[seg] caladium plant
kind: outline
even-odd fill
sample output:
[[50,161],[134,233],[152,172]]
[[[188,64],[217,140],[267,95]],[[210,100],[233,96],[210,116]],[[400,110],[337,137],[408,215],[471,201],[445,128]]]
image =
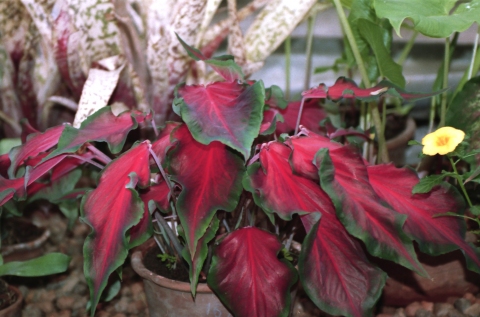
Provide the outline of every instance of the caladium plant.
[[[167,123],[155,136],[131,138],[148,134],[150,124],[156,129],[152,114],[131,110],[114,116],[108,106],[94,113],[77,128],[66,124],[29,135],[22,145],[1,157],[0,204],[23,199],[36,187],[49,188],[83,163],[100,170],[97,187],[81,194],[81,217],[92,229],[84,244],[85,274],[90,289],[92,317],[110,276],[121,268],[130,249],[145,242],[153,233],[152,222],[158,227],[158,242],[170,241],[162,248],[188,267],[193,296],[201,275],[206,277],[207,283],[235,316],[288,316],[292,303],[291,292],[299,280],[312,302],[329,314],[359,317],[371,315],[385,283],[386,273],[367,259],[367,254],[397,263],[427,277],[413,247],[413,241],[417,242],[422,252],[438,254],[460,249],[464,252],[470,269],[480,273],[480,259],[475,248],[464,240],[465,226],[462,218],[433,216],[450,212],[462,214],[464,205],[454,189],[447,184],[438,185],[429,193],[411,194],[419,178],[408,168],[396,168],[391,164],[369,165],[354,146],[332,139],[345,133],[323,135],[318,123],[326,117],[316,100],[345,98],[371,100],[385,93],[405,98],[415,98],[425,96],[407,93],[386,82],[370,89],[364,89],[342,77],[330,88],[322,85],[305,92],[302,102],[286,103],[278,87],[265,88],[262,82],[244,81],[242,72],[230,56],[207,60],[199,51],[181,42],[193,58],[211,63],[223,80],[202,85],[178,84],[172,108],[181,120]],[[282,244],[295,236],[303,240],[297,264],[290,262]],[[308,112],[308,119],[301,114],[304,107]],[[134,129],[143,132],[129,135]],[[286,134],[297,129],[298,133]]]

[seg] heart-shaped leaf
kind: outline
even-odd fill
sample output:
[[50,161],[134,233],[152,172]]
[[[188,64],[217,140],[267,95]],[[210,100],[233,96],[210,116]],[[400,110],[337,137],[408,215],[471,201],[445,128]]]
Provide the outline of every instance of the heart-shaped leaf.
[[290,220],[294,213],[304,214],[312,212],[319,212],[328,211],[334,214],[334,209],[330,199],[327,195],[316,182],[294,174],[290,165],[289,160],[291,153],[291,149],[283,144],[278,142],[273,142],[262,146],[259,156],[260,161],[249,166],[247,175],[244,180],[244,186],[246,190],[252,192],[255,202],[267,212],[271,214],[275,213],[283,219]]
[[283,246],[274,235],[254,227],[240,228],[228,235],[214,250],[214,255],[212,259],[212,265],[207,278],[208,285],[212,288],[221,300],[232,312],[236,316],[262,317],[269,316],[288,316],[291,302],[290,289],[297,280],[296,272],[290,263],[285,260],[278,260],[277,255]]
[[176,147],[167,153],[167,172],[171,177],[171,179],[181,185],[182,191],[178,197],[176,206],[179,218],[184,229],[190,254],[194,257],[197,247],[197,241],[203,236],[215,213],[218,209],[229,211],[233,210],[236,206],[242,190],[242,180],[245,168],[242,159],[222,143],[215,141],[207,145],[197,142],[192,136],[186,125],[182,125],[172,133]]
[[217,82],[206,85],[180,86],[177,91],[174,109],[182,118],[197,141],[204,144],[208,144],[213,141],[219,141],[242,153],[246,161],[250,155],[251,148],[253,141],[258,135],[262,121],[264,101],[265,98],[263,84],[260,80],[251,86],[240,84],[236,82]]
[[461,2],[453,0],[424,0],[420,1],[412,0],[391,0],[387,1],[381,0],[373,0],[373,5],[379,17],[388,19],[398,34],[400,35],[400,29],[405,19],[409,19],[413,21],[414,29],[425,35],[432,37],[444,38],[448,37],[455,32],[462,32],[469,28],[475,22],[480,23],[480,0],[473,0]]
[[333,315],[353,316],[357,317],[370,316],[373,308],[380,295],[386,279],[386,274],[369,262],[359,242],[348,233],[335,215],[324,212],[318,222],[319,215],[313,214],[302,216],[302,221],[308,234],[303,242],[299,260],[299,273],[302,284],[307,294],[319,308]]
[[334,150],[321,149],[315,157],[315,163],[319,170],[319,176],[322,187],[328,194],[334,203],[338,217],[349,233],[363,241],[368,251],[375,256],[396,262],[427,277],[426,272],[418,261],[411,241],[402,229],[406,218],[405,216],[385,206],[372,187],[369,182],[367,170],[362,157],[355,151],[348,147],[342,147]]
[[83,121],[79,129],[70,126],[66,126],[59,140],[57,149],[50,154],[47,158],[64,153],[72,153],[76,151],[87,142],[95,141],[106,142],[111,152],[115,154],[121,151],[124,145],[127,136],[129,132],[137,127],[139,122],[143,122],[147,117],[138,111],[124,112],[117,116],[112,113],[111,108],[108,106],[102,108]]
[[17,170],[19,166],[21,166],[24,161],[30,157],[36,156],[40,153],[45,152],[58,144],[58,141],[65,127],[64,125],[61,125],[50,128],[43,133],[38,133],[29,135],[27,139],[26,143],[18,147],[13,148],[10,152],[9,156],[11,161],[11,164],[8,173],[10,178],[14,178]]
[[82,200],[82,218],[93,230],[86,239],[84,244],[85,274],[90,290],[90,296],[92,304],[92,316],[110,274],[123,264],[128,254],[129,240],[126,234],[128,230],[138,223],[144,213],[144,205],[134,188],[138,185],[144,187],[148,185],[150,180],[149,157],[149,144],[144,142],[129,150],[113,161],[104,169],[96,189],[87,193]]
[[451,216],[435,217],[437,215],[452,212],[461,215],[464,209],[464,202],[455,191],[446,184],[434,188],[431,192],[422,194],[412,194],[412,189],[419,180],[414,172],[405,168],[399,169],[388,163],[387,165],[368,166],[367,170],[370,182],[378,196],[384,200],[397,211],[408,216],[404,226],[404,231],[417,242],[421,251],[431,255],[439,255],[460,248],[473,263],[468,267],[480,273],[480,254],[464,240],[465,228],[465,221],[460,218]]

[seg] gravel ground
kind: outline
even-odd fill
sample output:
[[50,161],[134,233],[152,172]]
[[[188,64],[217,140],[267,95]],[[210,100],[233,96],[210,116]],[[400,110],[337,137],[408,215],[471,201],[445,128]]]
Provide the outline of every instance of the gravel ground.
[[[70,255],[72,259],[69,269],[66,273],[42,279],[37,278],[23,279],[16,278],[9,280],[10,283],[18,286],[25,298],[22,317],[66,317],[87,316],[86,309],[89,294],[88,287],[83,274],[83,261],[82,250],[84,240],[89,231],[89,227],[83,223],[77,222],[72,231],[67,230],[66,220],[58,214],[49,215],[48,219],[37,214],[34,222],[46,224],[52,233],[45,248],[47,252],[60,252]],[[122,286],[120,292],[111,302],[101,303],[97,306],[95,317],[148,317],[148,310],[142,281],[131,268],[128,263],[124,266]]]
[[[35,222],[48,226],[52,233],[45,248],[47,252],[62,252],[71,256],[72,260],[68,272],[51,277],[43,278],[12,278],[7,281],[18,287],[24,295],[25,299],[22,317],[66,317],[87,316],[86,309],[88,298],[88,288],[83,273],[83,262],[82,249],[84,240],[89,231],[89,227],[83,223],[77,222],[72,231],[67,230],[66,220],[58,214],[53,214],[46,217],[38,213],[35,218]],[[480,294],[465,293],[461,298],[449,298],[445,303],[421,302],[415,302],[405,307],[378,307],[376,317],[480,317]],[[128,263],[124,266],[122,287],[119,293],[112,301],[98,304],[95,317],[149,317],[148,309],[141,279],[135,274]],[[332,315],[322,313],[312,302],[303,296],[295,302],[295,317],[328,317]]]

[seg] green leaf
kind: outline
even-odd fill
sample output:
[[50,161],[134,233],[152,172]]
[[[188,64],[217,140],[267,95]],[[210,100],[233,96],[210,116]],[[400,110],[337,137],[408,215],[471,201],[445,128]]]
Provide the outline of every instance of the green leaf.
[[50,186],[43,188],[34,195],[28,198],[28,202],[32,202],[41,199],[45,199],[51,202],[56,203],[67,193],[73,190],[76,184],[79,180],[81,178],[82,172],[80,169],[76,169],[66,175],[61,177],[53,182]]
[[470,206],[469,210],[473,215],[478,216],[480,215],[480,205],[475,205],[471,207]]
[[446,177],[451,176],[456,176],[456,174],[454,173],[442,172],[442,174],[428,176],[421,179],[420,180],[418,184],[414,186],[412,190],[412,194],[422,193],[426,193],[430,192],[433,188],[434,187],[443,183],[443,179]]
[[480,116],[478,116],[480,109],[480,76],[477,76],[468,81],[463,88],[455,97],[447,109],[446,118],[446,125],[459,129],[463,131],[470,136],[470,150],[475,149],[480,149]]
[[365,19],[358,19],[357,25],[361,35],[368,43],[374,53],[379,69],[380,75],[387,78],[395,84],[403,88],[405,87],[405,79],[402,73],[402,66],[395,63],[390,55],[389,50],[385,46],[382,36],[383,36],[383,30],[380,26]]
[[26,277],[31,277],[42,276],[60,273],[65,272],[68,268],[69,263],[71,258],[65,254],[57,253],[51,253],[40,257],[30,260],[22,262],[18,261],[11,262],[4,264],[0,266],[0,276],[10,275]]
[[0,155],[2,155],[7,153],[14,147],[21,145],[21,139],[19,138],[4,138],[0,140]]
[[[381,18],[385,18],[389,20],[396,32],[400,35],[400,28],[405,19],[411,19],[414,25],[414,29],[427,36],[439,38],[444,38],[448,37],[455,32],[462,32],[469,28],[475,22],[480,23],[480,0],[463,1],[451,0],[387,0],[373,0],[373,4],[377,14]],[[449,13],[454,9],[454,13]],[[456,7],[457,2],[460,4]]]

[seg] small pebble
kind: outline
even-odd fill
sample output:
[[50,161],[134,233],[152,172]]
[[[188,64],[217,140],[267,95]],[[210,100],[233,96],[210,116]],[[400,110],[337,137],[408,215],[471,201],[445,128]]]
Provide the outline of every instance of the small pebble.
[[406,313],[405,315],[405,310],[402,308],[400,308],[396,310],[393,316],[394,317],[407,317]]
[[32,304],[27,304],[22,311],[22,317],[42,317],[42,312],[39,308]]
[[405,313],[407,317],[414,317],[417,310],[423,307],[422,306],[420,303],[421,302],[414,302],[405,307]]
[[419,308],[415,313],[414,317],[434,317],[434,316],[433,312],[422,308]]
[[456,309],[461,312],[464,313],[467,308],[471,306],[471,304],[469,300],[465,298],[460,298],[456,300],[455,301],[453,304]]
[[434,303],[432,302],[423,301],[422,300],[421,305],[423,309],[428,311],[433,312],[433,309]]
[[56,305],[58,309],[63,310],[67,310],[72,308],[75,301],[75,298],[74,298],[70,296],[61,296],[63,297],[59,297],[56,301]]
[[480,304],[476,303],[465,309],[464,313],[468,316],[471,317],[480,317]]
[[471,304],[474,304],[476,301],[476,297],[471,293],[465,293],[463,297],[464,298],[469,300]]

